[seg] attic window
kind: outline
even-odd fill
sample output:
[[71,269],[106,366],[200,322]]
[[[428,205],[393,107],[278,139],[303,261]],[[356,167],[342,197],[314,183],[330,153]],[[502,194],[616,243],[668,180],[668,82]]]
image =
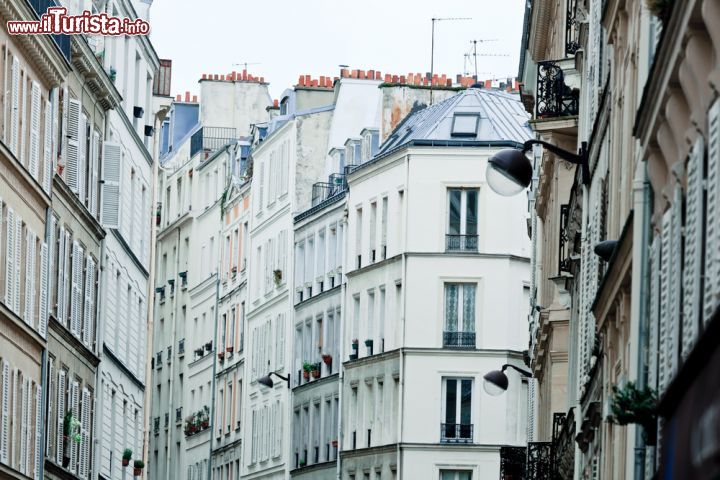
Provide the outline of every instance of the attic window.
[[475,137],[477,134],[479,118],[479,114],[470,114],[456,113],[453,117],[453,121],[451,135],[458,137]]

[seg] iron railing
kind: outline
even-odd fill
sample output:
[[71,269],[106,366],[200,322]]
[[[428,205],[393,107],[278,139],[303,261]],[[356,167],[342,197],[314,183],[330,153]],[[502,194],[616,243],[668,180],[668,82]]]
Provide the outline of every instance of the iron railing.
[[159,417],[155,417],[153,420],[153,431],[154,435],[159,435],[160,427],[160,419]]
[[529,442],[527,449],[526,480],[550,480],[554,479],[553,468],[552,442]]
[[548,118],[577,115],[579,110],[579,92],[565,85],[563,69],[554,61],[538,62],[537,83],[537,91],[536,118]]
[[570,272],[570,261],[568,247],[567,243],[569,239],[568,233],[569,215],[569,204],[563,204],[560,208],[560,218],[558,264],[558,274],[565,272]]
[[500,480],[524,480],[525,476],[527,455],[527,447],[507,446],[500,448]]
[[457,332],[445,331],[443,334],[443,345],[445,348],[464,349],[474,349],[476,346],[476,332]]
[[185,339],[183,338],[179,340],[178,345],[178,353],[179,355],[183,355],[185,352]]
[[347,190],[347,185],[344,174],[333,174],[328,177],[329,182],[317,182],[312,187],[312,193],[311,206],[315,206],[330,198]]
[[553,420],[553,462],[555,477],[557,479],[573,478],[574,472],[575,446],[575,423],[573,413],[573,409],[570,409],[569,414],[561,413],[554,413]]
[[473,424],[441,423],[441,443],[472,443],[473,439]]
[[478,235],[452,235],[448,234],[446,237],[446,251],[453,251],[476,252],[478,249]]
[[192,135],[191,139],[190,156],[192,157],[198,152],[202,150],[208,152],[212,152],[217,150],[237,139],[235,128],[219,127],[202,127]]
[[568,56],[575,55],[580,48],[579,37],[579,26],[576,17],[577,0],[567,0],[566,21],[565,50],[565,55]]
[[[69,63],[71,59],[71,38],[69,35],[57,34],[53,34],[52,37],[59,50]],[[62,6],[53,0],[28,0],[29,3],[38,15],[38,19],[47,12],[48,8]]]

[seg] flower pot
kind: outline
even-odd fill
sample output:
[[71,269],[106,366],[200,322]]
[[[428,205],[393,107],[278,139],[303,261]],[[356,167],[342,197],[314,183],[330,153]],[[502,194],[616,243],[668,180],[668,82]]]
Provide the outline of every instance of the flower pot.
[[319,369],[315,369],[311,371],[313,378],[317,379],[318,378],[320,377],[320,371]]
[[368,347],[372,347],[373,345],[373,340],[369,339],[364,342],[367,348]]
[[133,471],[133,476],[138,477],[142,475],[142,469],[138,468],[134,468]]
[[330,366],[332,362],[332,356],[328,354],[322,355],[322,357],[323,362],[327,365]]
[[230,346],[226,348],[226,351],[229,353],[233,353],[234,349],[234,347],[232,346]]
[[66,455],[63,456],[62,464],[63,468],[67,468],[70,462],[70,457]]
[[129,464],[130,459],[127,459],[123,458],[122,461],[122,465],[123,467],[127,467]]
[[358,354],[356,353],[349,355],[349,360],[353,361],[358,359]]
[[309,379],[310,373],[309,371],[305,370],[303,370],[303,378],[307,380]]
[[338,445],[338,441],[336,440],[332,440],[331,445],[332,443],[332,446],[336,448]]

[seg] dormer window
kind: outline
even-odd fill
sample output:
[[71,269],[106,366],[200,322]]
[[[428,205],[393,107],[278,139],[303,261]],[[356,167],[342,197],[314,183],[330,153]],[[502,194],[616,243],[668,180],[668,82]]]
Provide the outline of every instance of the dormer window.
[[280,103],[280,115],[286,115],[288,112],[289,97],[284,97]]
[[477,135],[479,120],[479,115],[474,113],[473,114],[463,113],[454,113],[451,135],[455,137],[474,137]]
[[364,129],[362,133],[362,162],[370,161],[369,160],[374,157],[378,150],[379,144],[379,131],[376,130]]

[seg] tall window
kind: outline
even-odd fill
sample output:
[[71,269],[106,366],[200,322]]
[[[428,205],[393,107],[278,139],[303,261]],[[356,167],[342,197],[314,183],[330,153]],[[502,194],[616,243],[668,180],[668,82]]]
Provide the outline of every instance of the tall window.
[[446,243],[446,250],[451,251],[477,251],[478,193],[478,189],[464,189],[454,188],[448,190],[448,221]]
[[475,323],[476,301],[476,284],[468,283],[445,283],[445,319],[443,343],[445,347],[468,348],[475,348]]
[[444,422],[441,426],[441,442],[471,443],[473,436],[472,413],[472,397],[473,383],[472,379],[466,378],[446,378],[443,382],[444,397],[443,406],[443,418]]
[[472,480],[472,471],[445,470],[442,470],[440,474],[440,480]]

